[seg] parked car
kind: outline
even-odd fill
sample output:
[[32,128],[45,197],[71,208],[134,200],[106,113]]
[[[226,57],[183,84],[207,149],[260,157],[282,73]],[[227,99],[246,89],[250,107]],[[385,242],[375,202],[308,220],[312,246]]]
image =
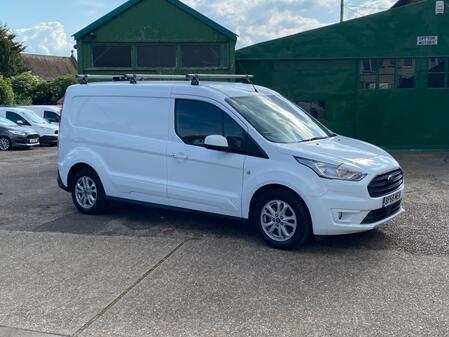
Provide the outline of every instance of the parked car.
[[0,118],[0,151],[6,151],[10,150],[14,148],[28,148],[39,145],[39,136],[32,128],[20,127],[16,124],[4,118]]
[[61,110],[62,110],[60,106],[52,105],[31,105],[29,106],[20,106],[20,108],[22,108],[30,110],[37,114],[39,116],[51,123],[55,123],[59,124],[61,114]]
[[24,126],[31,127],[39,134],[39,140],[40,144],[51,145],[56,145],[58,141],[59,126],[54,124],[50,124],[50,123],[33,112],[33,111],[22,108],[18,108],[0,107],[0,117],[5,118],[15,123],[20,126]]
[[335,134],[278,93],[264,87],[247,84],[206,82],[165,82],[142,82],[136,84],[118,83],[102,83],[71,86],[67,92],[61,122],[58,166],[60,187],[72,193],[73,202],[79,211],[86,214],[97,214],[103,211],[108,200],[115,200],[173,207],[248,219],[254,222],[267,242],[276,248],[289,248],[303,244],[312,235],[334,235],[369,231],[402,213],[401,201],[404,189],[403,172],[395,159],[382,149],[364,142]]

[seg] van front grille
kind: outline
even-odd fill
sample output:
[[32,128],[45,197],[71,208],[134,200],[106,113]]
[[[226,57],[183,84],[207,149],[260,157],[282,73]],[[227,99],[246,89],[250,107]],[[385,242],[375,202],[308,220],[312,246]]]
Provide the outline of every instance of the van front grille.
[[380,175],[373,179],[368,186],[368,191],[371,197],[375,198],[385,196],[398,189],[403,183],[403,173],[401,169],[400,169]]
[[372,224],[383,220],[386,219],[395,214],[401,209],[401,201],[399,201],[389,206],[369,212],[368,214],[362,222],[362,224]]

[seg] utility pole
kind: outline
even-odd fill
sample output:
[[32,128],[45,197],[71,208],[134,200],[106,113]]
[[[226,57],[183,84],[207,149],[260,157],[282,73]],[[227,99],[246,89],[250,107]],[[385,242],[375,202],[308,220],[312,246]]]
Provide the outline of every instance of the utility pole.
[[340,16],[340,22],[343,22],[344,20],[344,0],[341,0]]

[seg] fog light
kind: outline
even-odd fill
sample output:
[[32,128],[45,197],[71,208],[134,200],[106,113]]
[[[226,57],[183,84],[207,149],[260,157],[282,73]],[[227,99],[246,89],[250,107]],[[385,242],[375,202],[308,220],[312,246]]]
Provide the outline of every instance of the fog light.
[[354,210],[333,209],[332,212],[334,221],[338,223],[342,223],[346,224],[355,223],[359,220],[358,217],[361,217],[361,211],[355,210]]

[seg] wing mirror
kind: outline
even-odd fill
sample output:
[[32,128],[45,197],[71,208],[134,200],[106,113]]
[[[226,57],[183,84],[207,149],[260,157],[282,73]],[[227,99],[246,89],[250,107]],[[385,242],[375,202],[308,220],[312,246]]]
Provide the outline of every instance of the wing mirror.
[[209,135],[211,136],[207,136],[204,142],[205,147],[208,149],[220,151],[226,151],[229,149],[229,145],[227,140],[224,136],[218,135]]

